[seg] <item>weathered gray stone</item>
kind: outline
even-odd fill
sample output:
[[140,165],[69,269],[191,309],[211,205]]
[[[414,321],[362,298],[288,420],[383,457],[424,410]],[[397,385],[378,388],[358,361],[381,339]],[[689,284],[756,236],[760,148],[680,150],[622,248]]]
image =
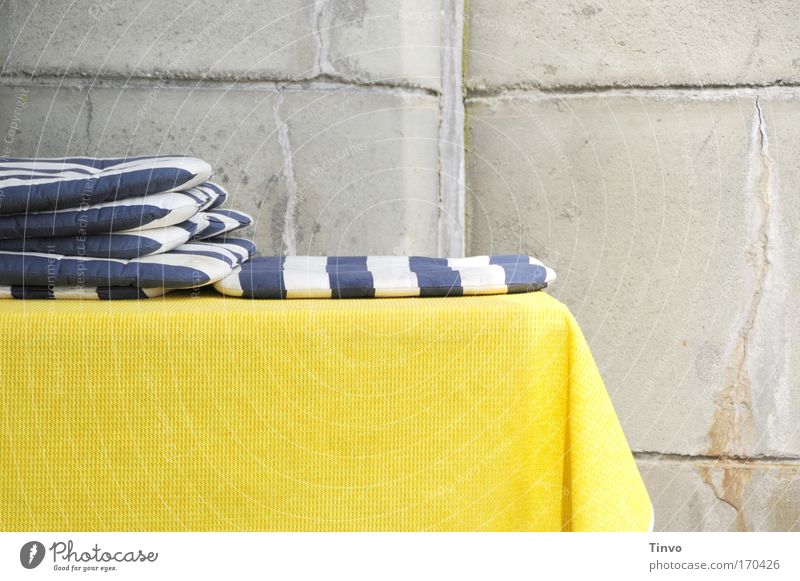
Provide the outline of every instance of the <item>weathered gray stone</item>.
[[393,92],[356,91],[320,95],[306,90],[287,95],[279,113],[286,121],[297,185],[296,217],[298,228],[295,240],[295,251],[299,254],[436,254],[438,207],[438,126],[437,99]]
[[[390,85],[407,84],[432,89],[439,89],[441,79],[441,3],[437,0],[368,0],[341,2],[325,0],[316,4],[323,4],[322,23],[329,21],[329,46],[327,62],[322,59],[324,73],[356,82],[376,82]],[[325,45],[325,28],[319,33]]]
[[677,461],[659,461],[638,459],[637,464],[642,475],[653,505],[655,517],[654,531],[737,531],[737,510],[716,496],[713,488],[704,482],[702,475],[689,462]]
[[687,460],[640,458],[637,462],[654,506],[656,531],[800,531],[800,465],[782,463]]
[[[743,507],[742,512],[744,516],[743,523],[747,530],[762,531],[800,531],[800,465],[796,464],[789,465],[781,464],[763,465],[759,464],[741,477],[745,485],[742,497]],[[723,484],[722,490],[736,490],[736,475],[724,470],[717,470],[716,479]],[[726,479],[729,486],[725,489]]]
[[407,1],[402,7],[389,1],[333,3],[327,0],[267,2],[252,0],[243,3],[208,0],[151,3],[146,6],[114,0],[78,0],[70,5],[46,0],[35,4],[3,3],[3,48],[10,56],[5,73],[87,76],[292,80],[326,76],[346,81],[419,86],[436,90],[440,84],[440,6],[421,0]]
[[12,33],[10,25],[11,15],[11,2],[2,2],[0,5],[0,75],[5,68],[12,44]]
[[[312,89],[285,91],[247,86],[190,88],[167,83],[153,86],[79,88],[31,87],[8,154],[22,156],[103,155],[188,153],[208,160],[218,173],[214,177],[232,194],[227,205],[254,214],[256,221],[251,231],[262,253],[335,254],[428,254],[436,249],[438,212],[437,141],[438,122],[435,97],[381,90],[338,90]],[[20,87],[0,87],[0,127],[9,128]]]
[[292,79],[313,76],[316,49],[311,3],[300,0],[273,2],[250,0],[235,3],[216,0],[183,0],[143,4],[113,0],[77,0],[71,3],[45,0],[35,3],[10,3],[10,18],[7,24],[13,42],[8,69],[15,72],[91,76],[158,76],[199,77]]
[[[33,3],[3,3],[3,50],[10,50],[6,73],[90,76],[289,80],[327,76],[346,81],[360,81],[439,88],[440,7],[423,0],[410,0],[401,5],[388,1],[335,3],[328,0],[304,1],[300,0],[228,2],[221,0],[181,0],[143,5],[115,0],[78,0],[69,4],[48,0]],[[401,12],[430,16],[414,18],[401,17]]]
[[[759,306],[752,299],[762,277],[763,184],[759,172],[760,133],[755,98],[726,95],[698,95],[649,92],[638,97],[622,93],[602,98],[583,96],[473,100],[468,103],[469,148],[467,170],[469,253],[532,253],[552,265],[560,276],[552,292],[569,306],[583,326],[633,449],[686,454],[750,454],[759,452],[764,434],[753,432],[751,378],[741,372],[743,358],[752,361],[753,317]],[[798,448],[796,434],[781,434],[776,443],[786,453]]]
[[728,0],[698,2],[691,0],[543,0],[532,2],[513,0],[469,0],[468,85],[474,89],[490,89],[506,86],[541,87],[576,86],[631,86],[764,84],[800,81],[800,37],[796,34],[797,6],[795,0],[772,0],[731,4]]

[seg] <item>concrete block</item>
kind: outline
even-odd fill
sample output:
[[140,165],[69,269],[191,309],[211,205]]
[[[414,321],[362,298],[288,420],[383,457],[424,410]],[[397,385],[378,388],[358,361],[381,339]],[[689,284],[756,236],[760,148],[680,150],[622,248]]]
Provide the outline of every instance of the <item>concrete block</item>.
[[232,194],[227,205],[253,214],[256,220],[251,232],[263,254],[395,254],[435,252],[438,196],[437,153],[438,122],[436,97],[375,89],[279,91],[255,85],[195,87],[171,83],[159,85],[72,87],[1,87],[0,127],[10,127],[13,105],[21,90],[27,90],[27,102],[9,151],[15,156],[103,155],[188,153],[208,160],[217,171],[215,178]]
[[[623,92],[605,98],[577,95],[561,98],[528,97],[472,100],[468,102],[469,147],[467,157],[468,248],[470,253],[530,253],[544,259],[560,275],[551,292],[571,308],[584,330],[633,449],[696,455],[753,455],[772,449],[791,456],[799,450],[798,431],[785,430],[770,439],[768,422],[754,420],[762,414],[760,392],[773,386],[749,372],[765,354],[755,346],[764,304],[758,301],[768,257],[763,248],[765,187],[760,114],[753,96],[652,92],[633,95]],[[781,416],[786,427],[797,417],[792,407],[779,409],[771,403],[762,412]]]
[[[297,0],[228,2],[221,0],[188,0],[142,5],[111,0],[78,0],[69,4],[46,0],[35,3],[5,3],[3,9],[9,14],[2,22],[11,57],[5,71],[15,73],[84,76],[245,79],[286,81],[327,76],[347,81],[359,81],[439,88],[440,13],[423,0],[408,0],[400,5],[387,1],[334,3],[327,0],[307,2]],[[430,15],[430,18],[402,18],[400,13]]]
[[773,84],[800,81],[800,37],[796,34],[797,6],[793,0],[731,3],[725,0],[698,2],[691,0],[628,0],[611,2],[603,0],[545,0],[533,2],[514,0],[470,0],[468,21],[468,84],[470,88],[491,90],[506,86],[535,87],[557,87]]
[[655,531],[800,531],[800,464],[750,462],[744,463],[704,460],[640,459],[637,462],[655,508]]
[[713,488],[704,482],[703,477],[689,462],[677,461],[656,461],[638,459],[637,463],[653,504],[655,517],[654,530],[659,532],[668,531],[737,531],[737,510],[726,502],[717,497]]
[[77,0],[71,3],[44,0],[36,3],[11,3],[8,27],[12,41],[11,59],[6,69],[14,72],[60,75],[68,71],[71,76],[142,76],[293,79],[312,76],[316,52],[312,20],[313,13],[307,1],[266,2],[255,0],[233,3],[216,0],[179,0],[167,3],[149,3],[145,5],[114,0]]
[[[297,199],[294,211],[297,224],[294,246],[296,254],[412,254],[435,255],[438,212],[438,100],[434,97],[405,94],[394,91],[362,92],[357,90],[324,94],[302,91],[286,95],[279,114],[287,123],[289,148],[284,154],[284,160],[291,152],[297,187]],[[291,200],[288,208],[281,207],[285,214],[291,211]]]
[[320,35],[322,47],[321,73],[356,82],[410,85],[438,91],[441,83],[441,2],[428,0],[362,0],[343,2],[325,0],[316,3],[320,8]]

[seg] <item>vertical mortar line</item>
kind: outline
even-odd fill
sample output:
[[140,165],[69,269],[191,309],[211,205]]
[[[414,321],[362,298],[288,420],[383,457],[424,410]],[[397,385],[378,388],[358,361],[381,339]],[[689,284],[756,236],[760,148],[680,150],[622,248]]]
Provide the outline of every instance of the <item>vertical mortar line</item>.
[[437,253],[441,257],[459,257],[465,254],[465,177],[464,104],[462,67],[463,61],[464,11],[465,0],[442,0],[440,117],[439,136],[439,204]]

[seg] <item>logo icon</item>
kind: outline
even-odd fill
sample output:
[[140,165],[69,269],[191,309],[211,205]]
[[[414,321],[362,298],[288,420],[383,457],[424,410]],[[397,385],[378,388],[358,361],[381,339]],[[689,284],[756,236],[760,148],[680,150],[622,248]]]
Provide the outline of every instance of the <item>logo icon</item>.
[[23,545],[20,551],[20,561],[23,567],[27,569],[34,569],[43,561],[45,554],[45,548],[43,544],[37,541],[30,541]]

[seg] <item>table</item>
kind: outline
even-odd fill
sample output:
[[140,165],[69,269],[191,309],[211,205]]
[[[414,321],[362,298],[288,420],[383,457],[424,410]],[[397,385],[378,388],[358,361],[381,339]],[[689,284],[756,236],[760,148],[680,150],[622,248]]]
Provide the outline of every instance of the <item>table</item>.
[[0,529],[7,531],[378,531],[470,531],[649,530],[653,516],[650,501],[583,335],[566,307],[544,292],[528,294],[430,299],[297,300],[255,301],[202,293],[138,301],[0,301]]

